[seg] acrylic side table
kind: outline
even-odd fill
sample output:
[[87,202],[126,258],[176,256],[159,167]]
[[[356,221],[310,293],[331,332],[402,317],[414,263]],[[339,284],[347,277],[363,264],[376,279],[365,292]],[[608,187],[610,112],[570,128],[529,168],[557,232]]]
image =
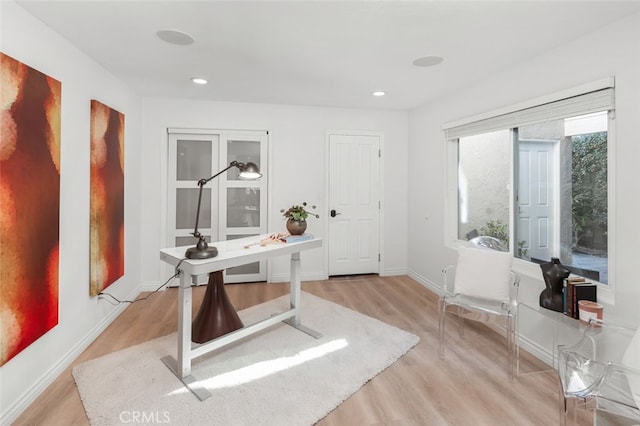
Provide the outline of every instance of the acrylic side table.
[[[519,376],[528,374],[552,371],[556,370],[558,365],[558,345],[563,342],[570,342],[575,340],[575,336],[579,334],[585,326],[578,320],[568,317],[563,313],[540,307],[537,301],[535,303],[523,302],[518,303],[516,331],[516,371]],[[531,369],[527,369],[522,365],[520,351],[523,340],[523,326],[522,321],[526,318],[530,319],[528,334],[536,334],[542,342],[527,339],[527,344],[539,355],[532,354],[541,360],[538,364],[544,363],[544,366],[537,365]]]

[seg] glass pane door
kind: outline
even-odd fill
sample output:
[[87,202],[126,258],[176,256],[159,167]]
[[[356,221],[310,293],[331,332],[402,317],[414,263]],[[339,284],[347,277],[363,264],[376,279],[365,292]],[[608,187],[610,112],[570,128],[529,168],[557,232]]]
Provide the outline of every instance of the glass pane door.
[[[192,234],[195,228],[197,208],[200,189],[197,184],[200,179],[208,178],[217,170],[219,159],[219,135],[171,134],[169,140],[168,207],[169,205],[168,222],[171,236],[169,243],[178,246],[187,246],[194,245],[196,241]],[[218,183],[215,179],[202,188],[202,194],[200,214],[198,220],[198,230],[209,242],[218,240],[217,220],[214,222],[214,212],[218,212]]]
[[[221,135],[221,157],[226,159],[226,165],[235,160],[242,163],[253,162],[259,167],[263,176],[260,180],[243,180],[239,178],[237,169],[230,170],[226,177],[226,191],[221,191],[221,205],[226,206],[225,213],[225,220],[220,222],[221,237],[228,240],[263,234],[267,232],[266,209],[266,183],[267,175],[266,170],[267,146],[265,133],[240,133],[234,134]],[[225,282],[240,282],[266,280],[266,262],[263,261],[226,270]]]

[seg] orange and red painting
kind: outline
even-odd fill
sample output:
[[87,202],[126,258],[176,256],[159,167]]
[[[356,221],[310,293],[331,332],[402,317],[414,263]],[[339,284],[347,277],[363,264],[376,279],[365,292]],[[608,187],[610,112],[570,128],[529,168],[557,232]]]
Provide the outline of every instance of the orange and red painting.
[[60,137],[61,83],[5,54],[0,53],[0,294],[0,366],[6,363],[48,331],[58,324],[58,284],[60,197]]
[[124,115],[97,100],[91,100],[91,132],[90,141],[91,145],[90,216],[90,295],[95,296],[124,275]]

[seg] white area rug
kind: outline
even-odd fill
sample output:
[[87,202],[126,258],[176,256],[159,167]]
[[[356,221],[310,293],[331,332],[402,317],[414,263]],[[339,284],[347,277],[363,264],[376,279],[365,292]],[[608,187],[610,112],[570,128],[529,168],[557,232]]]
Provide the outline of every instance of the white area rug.
[[[175,333],[78,365],[72,371],[91,425],[140,424],[217,425],[231,426],[242,425],[312,425],[330,412],[368,381],[394,362],[419,342],[418,337],[365,315],[303,292],[301,305],[303,325],[324,335],[318,340],[286,324],[279,324],[224,348],[196,359],[193,364],[192,375],[203,382],[213,396],[202,402],[181,384],[160,359],[166,355],[176,356],[178,338]],[[289,295],[238,312],[244,324],[251,324],[288,308]]]

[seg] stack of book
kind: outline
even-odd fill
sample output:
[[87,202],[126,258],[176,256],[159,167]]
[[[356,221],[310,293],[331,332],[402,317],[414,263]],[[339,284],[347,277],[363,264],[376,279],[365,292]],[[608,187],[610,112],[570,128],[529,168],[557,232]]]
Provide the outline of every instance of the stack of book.
[[304,241],[308,240],[313,239],[313,235],[309,234],[302,234],[300,235],[290,235],[283,237],[284,242],[287,243],[291,243]]
[[563,291],[563,310],[566,315],[572,318],[579,319],[578,301],[583,300],[588,300],[593,302],[597,302],[597,285],[586,281],[584,277],[569,277],[564,280]]

